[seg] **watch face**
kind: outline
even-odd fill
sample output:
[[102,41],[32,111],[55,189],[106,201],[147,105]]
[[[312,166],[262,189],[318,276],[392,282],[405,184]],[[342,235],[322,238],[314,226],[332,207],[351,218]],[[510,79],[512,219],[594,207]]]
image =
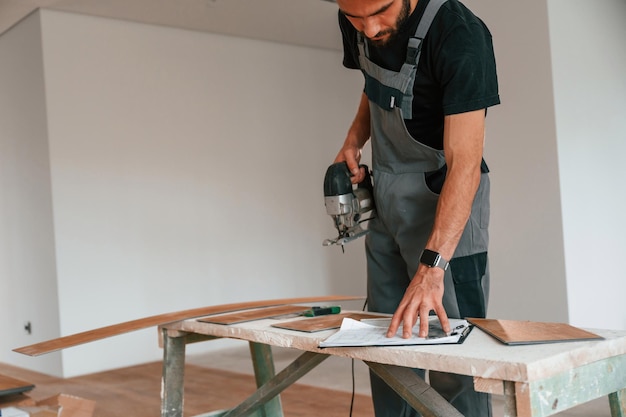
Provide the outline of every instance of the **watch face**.
[[428,250],[424,250],[420,259],[421,262],[432,267],[436,265],[440,257],[441,256],[437,253],[433,251]]

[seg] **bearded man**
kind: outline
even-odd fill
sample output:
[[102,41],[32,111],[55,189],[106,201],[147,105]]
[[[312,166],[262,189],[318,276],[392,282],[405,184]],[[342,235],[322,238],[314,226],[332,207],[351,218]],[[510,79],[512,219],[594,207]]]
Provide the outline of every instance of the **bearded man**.
[[[487,108],[500,103],[491,34],[485,24],[458,0],[337,0],[344,50],[344,67],[362,70],[365,82],[357,112],[335,162],[347,162],[354,183],[362,182],[365,174],[359,163],[362,149],[371,138],[374,193],[376,216],[370,223],[366,239],[368,310],[394,314],[387,335],[399,333],[408,339],[419,318],[419,337],[427,337],[429,314],[436,314],[444,330],[450,332],[449,318],[486,317],[489,281],[488,265],[489,171],[483,157]],[[466,417],[488,417],[492,415],[489,395],[474,391],[472,377],[430,371],[428,380],[431,385]],[[371,374],[372,396],[377,417],[420,416],[376,375]],[[424,378],[426,371],[416,370]]]

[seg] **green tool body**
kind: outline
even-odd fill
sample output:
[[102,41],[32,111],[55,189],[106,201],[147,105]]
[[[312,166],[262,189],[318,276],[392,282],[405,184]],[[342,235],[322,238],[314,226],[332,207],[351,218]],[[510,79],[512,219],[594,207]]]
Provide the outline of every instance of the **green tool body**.
[[303,316],[310,317],[333,314],[337,314],[341,312],[341,306],[327,306],[323,307],[315,306],[310,309],[302,313]]

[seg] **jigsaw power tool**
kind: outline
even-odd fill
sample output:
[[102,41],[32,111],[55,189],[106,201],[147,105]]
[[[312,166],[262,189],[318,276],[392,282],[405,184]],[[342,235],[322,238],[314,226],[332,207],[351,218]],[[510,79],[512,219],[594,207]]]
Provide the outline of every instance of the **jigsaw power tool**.
[[[332,164],[327,170],[324,180],[324,189],[325,203],[327,214],[331,216],[338,233],[338,237],[334,239],[327,239],[323,242],[323,246],[329,246],[334,244],[342,246],[346,243],[365,235],[368,231],[361,227],[361,223],[370,220],[373,215],[374,206],[372,180],[369,170],[365,164],[360,166],[365,169],[365,179],[355,187],[350,180],[351,174],[345,161]],[[363,219],[363,214],[371,212],[369,217]]]

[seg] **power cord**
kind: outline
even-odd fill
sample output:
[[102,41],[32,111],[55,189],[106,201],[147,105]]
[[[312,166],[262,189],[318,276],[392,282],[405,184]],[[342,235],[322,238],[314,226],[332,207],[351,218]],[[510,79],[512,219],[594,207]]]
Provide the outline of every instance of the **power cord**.
[[354,359],[352,359],[352,394],[351,399],[349,416],[352,417],[355,397],[355,370]]

